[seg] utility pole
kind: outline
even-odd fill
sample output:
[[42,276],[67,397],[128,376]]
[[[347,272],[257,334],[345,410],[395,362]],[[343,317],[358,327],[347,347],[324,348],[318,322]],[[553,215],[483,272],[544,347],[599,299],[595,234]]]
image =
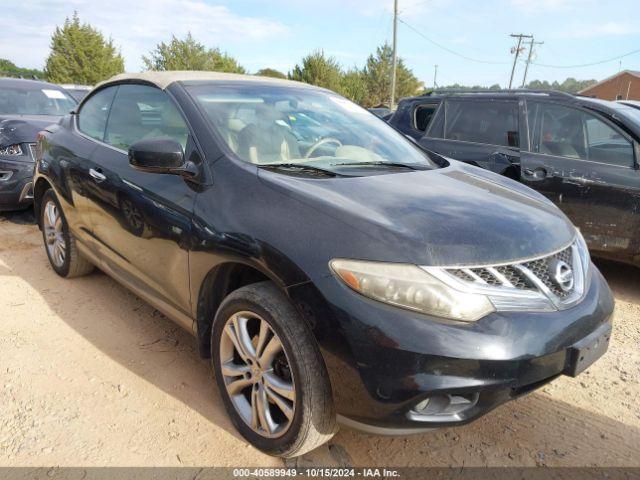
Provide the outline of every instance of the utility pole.
[[393,23],[393,44],[392,63],[391,82],[390,103],[389,108],[393,111],[395,104],[396,77],[397,61],[397,32],[398,10],[398,0],[394,0]]
[[434,91],[437,87],[437,77],[438,65],[434,65],[434,72],[433,87]]
[[509,84],[509,89],[512,89],[513,78],[518,57],[521,51],[521,44],[523,38],[534,38],[530,35],[520,34],[511,34],[510,36],[514,38],[518,38],[517,48],[516,46],[514,51],[513,47],[511,52],[515,53],[514,60],[511,73]]
[[524,88],[526,84],[526,80],[529,66],[532,59],[533,49],[534,45],[542,45],[545,43],[543,42],[535,42],[533,37],[532,37],[529,44],[529,50],[528,57],[526,63],[523,79],[522,83],[521,88]]

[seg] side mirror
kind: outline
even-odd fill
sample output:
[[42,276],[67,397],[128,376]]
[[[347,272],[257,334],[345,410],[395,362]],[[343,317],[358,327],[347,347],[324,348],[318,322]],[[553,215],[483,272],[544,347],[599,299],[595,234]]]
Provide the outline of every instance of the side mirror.
[[188,178],[192,178],[198,175],[199,171],[197,166],[192,161],[185,161],[182,146],[179,142],[166,138],[157,138],[155,139],[144,139],[136,142],[130,146],[128,153],[130,165],[134,168],[143,172],[180,175]]

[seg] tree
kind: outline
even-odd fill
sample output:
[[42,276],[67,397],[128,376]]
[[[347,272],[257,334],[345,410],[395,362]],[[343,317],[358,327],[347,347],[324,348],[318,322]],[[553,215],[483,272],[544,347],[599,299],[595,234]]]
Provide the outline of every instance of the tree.
[[369,93],[365,76],[362,70],[360,70],[356,67],[353,68],[344,73],[341,79],[339,93],[356,103],[363,105],[366,101]]
[[[369,107],[389,102],[391,83],[392,59],[392,47],[388,44],[384,44],[376,49],[376,53],[369,56],[363,71],[364,77],[367,85],[368,93],[364,105]],[[423,83],[418,80],[409,68],[407,68],[402,58],[398,57],[397,61],[396,78],[396,99],[408,96],[416,95],[423,87]]]
[[330,56],[326,56],[322,50],[318,50],[308,55],[302,59],[301,65],[296,65],[288,75],[290,79],[307,83],[326,88],[335,91],[339,91],[341,84],[342,72],[339,64],[335,58]]
[[161,42],[146,56],[141,57],[147,70],[195,70],[214,71],[234,73],[245,73],[245,69],[232,57],[216,48],[207,48],[202,44],[197,42],[189,32],[184,39],[178,39],[174,35],[169,43]]
[[574,94],[583,89],[584,89],[598,82],[594,79],[586,80],[577,80],[570,76],[561,83],[557,81],[550,83],[547,81],[534,80],[528,83],[526,87],[531,89],[548,90],[556,90]]
[[100,32],[87,23],[81,24],[77,12],[73,13],[72,19],[66,18],[62,28],[57,26],[51,40],[51,50],[46,62],[45,70],[48,81],[59,83],[72,83],[92,85],[124,71],[124,60],[122,56],[116,49],[111,39],[106,40]]
[[277,70],[270,68],[265,68],[258,70],[255,75],[275,78],[286,79],[287,77],[285,74]]
[[7,59],[0,59],[0,76],[20,77],[31,78],[37,78],[41,79],[45,76],[43,71],[36,69],[32,69],[17,67],[14,63]]
[[[443,86],[439,86],[435,91],[481,91],[485,90],[490,91],[500,90],[503,88],[498,84],[493,84],[488,87],[479,85],[475,85],[471,86],[455,83],[450,85]],[[433,89],[426,89],[425,92],[429,91],[433,91]]]

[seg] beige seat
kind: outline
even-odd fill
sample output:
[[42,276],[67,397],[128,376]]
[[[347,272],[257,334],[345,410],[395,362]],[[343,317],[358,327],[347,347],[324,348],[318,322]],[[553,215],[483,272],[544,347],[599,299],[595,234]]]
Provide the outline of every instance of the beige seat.
[[241,131],[246,127],[246,123],[242,120],[237,118],[228,118],[226,128],[223,134],[230,148],[236,153],[238,152],[238,137]]
[[262,164],[287,162],[292,159],[297,159],[301,158],[299,147],[296,139],[286,127],[277,123],[281,118],[281,113],[271,106],[267,105],[261,105],[256,108],[256,123],[249,124],[241,130],[238,136],[238,155],[248,162]]

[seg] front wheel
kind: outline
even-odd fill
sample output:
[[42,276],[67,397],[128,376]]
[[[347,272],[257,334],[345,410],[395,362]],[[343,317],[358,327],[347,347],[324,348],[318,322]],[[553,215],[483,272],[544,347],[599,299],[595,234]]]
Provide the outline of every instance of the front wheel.
[[223,301],[214,320],[211,339],[213,368],[227,411],[240,434],[255,447],[271,455],[285,457],[302,455],[328,441],[337,430],[330,386],[325,366],[312,333],[282,292],[270,282],[262,282],[240,288],[232,293]]
[[40,206],[40,220],[46,253],[53,270],[62,277],[70,278],[88,274],[95,268],[78,250],[75,239],[71,234],[65,217],[53,190],[49,189],[43,195]]

